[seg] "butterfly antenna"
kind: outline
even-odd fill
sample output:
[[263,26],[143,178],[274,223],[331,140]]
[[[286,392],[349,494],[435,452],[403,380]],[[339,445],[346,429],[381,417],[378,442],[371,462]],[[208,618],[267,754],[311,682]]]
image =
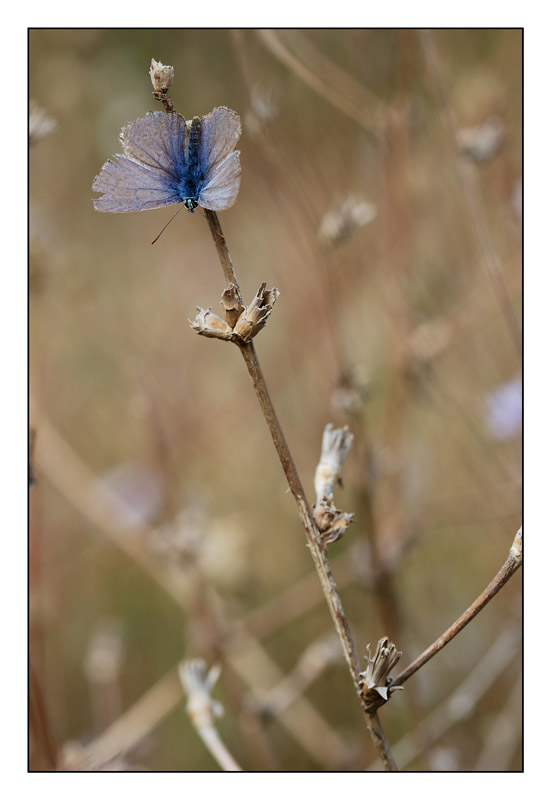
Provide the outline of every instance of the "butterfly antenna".
[[160,232],[157,236],[151,243],[152,245],[156,243],[162,234],[168,226],[173,220],[180,212],[185,206],[186,205],[181,205],[180,207],[163,227]]

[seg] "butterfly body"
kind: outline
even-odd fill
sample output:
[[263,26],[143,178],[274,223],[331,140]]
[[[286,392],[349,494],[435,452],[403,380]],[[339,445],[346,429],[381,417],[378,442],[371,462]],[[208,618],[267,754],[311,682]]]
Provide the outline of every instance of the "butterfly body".
[[233,150],[241,134],[241,122],[236,112],[224,107],[218,107],[204,117],[194,117],[190,124],[178,113],[151,112],[123,128],[119,137],[124,152],[108,160],[94,181],[93,189],[103,194],[93,202],[96,210],[118,213],[146,210],[182,202],[190,212],[199,206],[217,211],[232,207],[239,190],[241,170],[238,151]]
[[185,174],[178,185],[178,191],[187,209],[192,213],[199,204],[199,199],[205,180],[204,172],[201,162],[201,119],[198,117],[194,117],[189,127],[186,146],[186,165]]

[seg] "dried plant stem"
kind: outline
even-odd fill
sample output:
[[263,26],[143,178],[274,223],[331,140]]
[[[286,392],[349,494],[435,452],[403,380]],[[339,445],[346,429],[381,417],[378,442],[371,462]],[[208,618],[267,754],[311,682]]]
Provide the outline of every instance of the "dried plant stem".
[[216,728],[212,726],[202,726],[197,728],[198,734],[213,757],[224,771],[242,771],[242,769],[227,749],[220,737]]
[[206,209],[205,214],[226,280],[228,286],[233,285],[237,288],[239,295],[241,295],[239,286],[232,263],[231,259],[219,221],[216,212]]
[[522,555],[515,546],[521,535],[520,530],[516,537],[514,545],[505,563],[487,587],[463,614],[432,644],[392,681],[392,686],[403,685],[408,679],[456,636],[487,604],[502,588],[522,564]]
[[[356,693],[360,699],[358,684],[360,669],[359,658],[330,567],[325,546],[321,539],[296,468],[272,403],[253,343],[237,344],[247,366],[261,409],[264,415],[289,486],[298,506],[299,515],[305,530],[308,544],[333,621],[336,630],[340,640]],[[233,284],[240,293],[239,286],[219,221],[215,212],[206,209],[206,216],[225,277],[228,284]],[[367,714],[367,726],[385,770],[397,770],[388,743],[376,714]]]
[[397,767],[385,734],[380,722],[377,712],[366,715],[367,727],[375,744],[376,749],[380,759],[386,771],[397,771]]
[[306,532],[308,543],[333,620],[336,629],[342,644],[346,660],[351,674],[356,683],[360,668],[360,662],[336,587],[329,564],[325,547],[320,538],[308,504],[305,499],[305,493],[270,398],[253,343],[251,342],[240,348],[255,389],[259,403],[264,415],[291,491],[297,503],[300,517]]

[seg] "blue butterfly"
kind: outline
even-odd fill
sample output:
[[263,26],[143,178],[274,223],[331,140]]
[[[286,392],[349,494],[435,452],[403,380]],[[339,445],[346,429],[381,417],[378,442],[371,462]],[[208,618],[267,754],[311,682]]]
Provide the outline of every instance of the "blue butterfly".
[[233,150],[241,134],[241,121],[237,113],[225,107],[218,107],[202,118],[196,117],[189,123],[178,113],[151,112],[124,127],[118,137],[124,154],[118,154],[106,162],[94,180],[92,189],[103,194],[94,200],[94,209],[106,212],[126,212],[148,210],[182,202],[191,213],[199,206],[215,211],[223,210],[233,206],[239,190],[241,171],[238,151]]

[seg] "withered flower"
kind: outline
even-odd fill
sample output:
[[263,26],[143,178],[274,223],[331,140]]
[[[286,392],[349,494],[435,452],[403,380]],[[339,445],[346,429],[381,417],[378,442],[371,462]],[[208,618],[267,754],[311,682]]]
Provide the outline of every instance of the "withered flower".
[[240,316],[234,328],[234,335],[244,342],[250,342],[265,325],[268,318],[279,295],[279,290],[275,288],[267,291],[265,281],[261,285],[256,295],[253,300]]
[[340,539],[345,533],[353,519],[353,514],[344,512],[337,509],[332,499],[324,497],[316,505],[314,512],[314,520],[323,540],[326,545],[334,542]]
[[366,659],[368,663],[366,669],[359,675],[359,687],[367,712],[372,712],[389,699],[391,694],[403,686],[390,686],[389,674],[402,656],[402,652],[397,651],[396,646],[386,636],[378,640],[375,656],[371,656],[370,643],[366,648],[368,654]]
[[265,325],[268,318],[279,295],[279,290],[275,288],[267,291],[265,282],[260,287],[252,302],[245,308],[242,303],[236,286],[231,285],[224,291],[221,301],[222,310],[226,319],[225,321],[209,309],[198,308],[198,313],[195,318],[190,324],[199,334],[214,338],[229,340],[242,344],[250,341]]
[[317,505],[321,502],[322,498],[331,498],[336,483],[341,483],[341,476],[343,464],[351,448],[354,438],[348,427],[336,428],[330,423],[324,427],[320,460],[316,469],[314,481]]
[[238,287],[231,283],[224,292],[220,302],[223,314],[229,326],[233,329],[242,313],[245,310]]
[[174,76],[174,67],[165,65],[152,59],[149,73],[153,87],[155,91],[164,94],[169,90],[172,84]]
[[201,335],[214,338],[218,338],[227,340],[231,339],[233,332],[232,328],[223,320],[219,316],[212,312],[210,308],[204,309],[197,307],[198,313],[193,321],[189,320],[191,327],[195,329]]

